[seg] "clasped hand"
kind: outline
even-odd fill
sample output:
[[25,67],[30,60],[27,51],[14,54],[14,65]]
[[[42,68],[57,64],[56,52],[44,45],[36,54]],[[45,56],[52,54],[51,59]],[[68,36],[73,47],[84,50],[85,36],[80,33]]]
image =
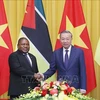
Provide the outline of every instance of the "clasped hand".
[[42,81],[44,79],[44,75],[41,73],[35,73],[34,76],[35,79],[39,81]]

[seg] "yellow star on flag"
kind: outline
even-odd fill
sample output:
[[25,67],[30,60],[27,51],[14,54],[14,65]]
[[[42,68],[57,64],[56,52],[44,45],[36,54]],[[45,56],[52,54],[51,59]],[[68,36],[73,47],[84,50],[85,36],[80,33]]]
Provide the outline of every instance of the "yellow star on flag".
[[4,25],[0,25],[0,46],[4,47],[8,49],[8,47],[1,36],[7,27],[9,25],[6,24],[2,24]]
[[66,29],[70,31],[72,33],[73,37],[72,44],[74,45],[75,44],[81,47],[85,48],[89,49],[88,48],[84,42],[81,38],[80,36],[86,25],[87,24],[83,24],[77,27],[74,27],[70,21],[68,17],[66,18],[67,20],[66,25]]

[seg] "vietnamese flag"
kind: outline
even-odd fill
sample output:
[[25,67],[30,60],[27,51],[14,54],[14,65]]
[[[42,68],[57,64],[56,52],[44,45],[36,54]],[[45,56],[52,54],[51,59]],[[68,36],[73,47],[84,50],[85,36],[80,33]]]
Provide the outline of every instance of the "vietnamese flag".
[[[9,31],[8,26],[7,20],[6,17],[6,13],[5,12],[3,0],[0,0],[0,96],[7,92],[8,91],[9,79],[9,73],[8,58],[9,56],[12,51],[12,45]],[[8,99],[6,97],[2,99]]]
[[[61,25],[59,31],[59,33],[64,30],[69,30],[73,35],[73,45],[74,45],[83,49],[85,57],[86,68],[87,78],[87,93],[91,92],[96,86],[96,81],[94,68],[94,64],[92,51],[91,44],[89,37],[87,28],[86,23],[85,21],[83,12],[81,2],[80,0],[66,0],[64,9],[62,18]],[[56,48],[54,49],[57,49],[61,47],[61,45],[58,37],[56,44]]]

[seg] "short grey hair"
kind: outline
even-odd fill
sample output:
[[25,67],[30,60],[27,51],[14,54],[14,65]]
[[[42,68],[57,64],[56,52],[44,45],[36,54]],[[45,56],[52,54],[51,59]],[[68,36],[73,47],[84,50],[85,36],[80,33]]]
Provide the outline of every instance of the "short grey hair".
[[70,33],[71,34],[71,38],[72,38],[72,33],[70,31],[66,30],[65,30],[61,32],[60,31],[60,36],[61,38],[61,34],[68,33]]

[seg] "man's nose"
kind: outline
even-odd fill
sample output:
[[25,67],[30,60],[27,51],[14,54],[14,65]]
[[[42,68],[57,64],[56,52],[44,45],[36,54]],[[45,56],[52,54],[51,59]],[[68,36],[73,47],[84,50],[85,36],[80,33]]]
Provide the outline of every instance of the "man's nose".
[[64,41],[65,42],[67,42],[66,38]]
[[28,47],[27,43],[26,45],[25,43],[24,47]]

